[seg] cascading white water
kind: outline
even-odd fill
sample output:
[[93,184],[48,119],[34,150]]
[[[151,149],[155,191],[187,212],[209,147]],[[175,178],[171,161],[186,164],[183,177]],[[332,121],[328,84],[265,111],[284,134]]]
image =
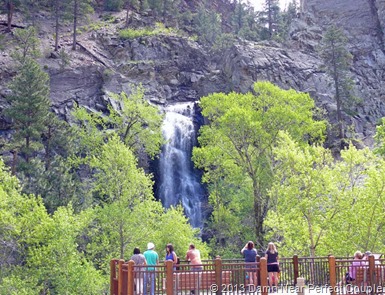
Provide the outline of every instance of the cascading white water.
[[161,200],[164,206],[167,208],[173,205],[182,204],[186,215],[189,219],[190,224],[194,227],[202,228],[202,218],[201,203],[204,192],[198,176],[191,161],[192,149],[196,142],[196,134],[193,121],[194,111],[194,103],[179,103],[165,108],[165,117],[162,129],[165,138],[167,142],[164,146],[159,160],[159,173],[158,196]]

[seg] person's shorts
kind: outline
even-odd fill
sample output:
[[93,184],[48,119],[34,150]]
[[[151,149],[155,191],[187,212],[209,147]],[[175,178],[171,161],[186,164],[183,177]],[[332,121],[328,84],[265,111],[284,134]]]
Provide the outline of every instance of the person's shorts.
[[270,264],[272,265],[267,265],[267,271],[270,272],[277,272],[281,271],[279,269],[279,265],[277,264]]

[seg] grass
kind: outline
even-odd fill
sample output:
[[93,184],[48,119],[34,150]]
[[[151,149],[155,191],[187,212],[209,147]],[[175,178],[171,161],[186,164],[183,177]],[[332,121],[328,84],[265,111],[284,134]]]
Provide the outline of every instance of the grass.
[[156,23],[156,24],[155,28],[148,27],[140,29],[134,29],[130,28],[124,29],[119,32],[119,37],[123,39],[134,39],[140,37],[148,36],[161,35],[161,34],[166,35],[176,35],[177,33],[176,29],[171,28],[167,28],[161,23]]

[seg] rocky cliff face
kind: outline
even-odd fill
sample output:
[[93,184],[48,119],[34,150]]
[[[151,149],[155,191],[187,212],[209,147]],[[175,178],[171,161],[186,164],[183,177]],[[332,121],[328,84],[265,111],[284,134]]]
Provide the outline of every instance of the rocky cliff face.
[[[51,94],[54,110],[64,118],[68,119],[68,115],[74,101],[93,110],[104,110],[109,97],[108,92],[130,92],[132,85],[141,83],[144,87],[146,96],[152,103],[161,105],[182,101],[194,101],[211,92],[248,91],[254,82],[260,80],[269,80],[284,88],[291,88],[307,92],[327,111],[330,121],[334,120],[335,105],[330,85],[331,80],[321,69],[321,62],[316,51],[317,45],[326,27],[334,22],[344,29],[350,40],[350,49],[355,58],[352,72],[356,86],[357,94],[364,100],[353,115],[345,115],[345,120],[352,125],[361,140],[371,146],[376,122],[385,115],[385,65],[384,44],[385,0],[307,0],[305,4],[306,12],[294,22],[291,32],[291,41],[286,44],[241,42],[217,56],[211,56],[197,43],[187,38],[168,36],[144,37],[129,41],[117,39],[114,30],[105,30],[84,34],[79,39],[80,52],[72,53],[72,65],[63,70],[59,68],[57,58],[44,58],[40,60],[51,76]],[[6,61],[9,57],[9,53],[5,52],[0,56],[0,75],[5,83],[13,74],[12,69]],[[7,94],[7,90],[2,81],[0,95],[4,98]],[[0,111],[5,106],[0,97]],[[4,117],[0,129],[7,125]],[[125,22],[123,15],[119,23]]]

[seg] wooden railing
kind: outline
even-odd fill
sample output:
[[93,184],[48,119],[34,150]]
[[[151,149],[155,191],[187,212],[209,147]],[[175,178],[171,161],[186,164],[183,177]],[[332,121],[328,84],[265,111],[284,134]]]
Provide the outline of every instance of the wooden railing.
[[355,275],[355,279],[351,281],[346,281],[346,275],[349,271],[349,267],[351,267],[354,259],[339,259],[332,256],[329,257],[330,289],[330,294],[334,295],[339,294],[385,294],[385,259],[375,259],[373,255],[370,255],[368,260],[364,260],[356,261],[354,267]]
[[[202,271],[193,271],[188,263],[183,261],[174,269],[171,261],[155,266],[154,272],[149,272],[146,266],[135,266],[133,261],[125,263],[124,260],[111,260],[110,295],[135,295],[139,293],[135,289],[135,278],[143,278],[150,273],[155,276],[155,287],[154,294],[165,294],[169,295],[182,294],[190,294],[190,291],[195,290],[195,294],[222,294],[226,293],[243,294],[247,291],[251,293],[256,292],[266,295],[268,291],[268,279],[266,259],[258,257],[255,266],[257,277],[257,284],[249,286],[246,276],[248,264],[241,259],[220,259],[219,257],[214,260],[208,260],[202,261]],[[385,294],[385,259],[375,259],[371,255],[367,261],[362,261],[362,265],[357,272],[357,280],[351,284],[346,283],[345,276],[353,262],[353,258],[337,258],[333,256],[325,257],[302,257],[294,256],[290,258],[280,258],[280,273],[279,286],[283,290],[297,290],[288,288],[297,286],[297,279],[301,277],[307,288],[312,289],[316,292],[337,295],[357,293],[376,294]],[[150,285],[146,295],[152,295]]]
[[[225,293],[240,294],[247,292],[257,292],[263,295],[268,295],[267,267],[266,258],[261,258],[259,262],[251,263],[223,261],[218,257],[214,260],[201,263],[202,270],[193,270],[189,264],[179,264],[175,270],[172,261],[167,261],[162,265],[151,266],[155,270],[148,270],[148,266],[135,266],[133,260],[126,263],[122,260],[112,259],[110,265],[110,295],[132,295],[141,293],[140,287],[142,283],[145,290],[142,294],[146,295],[161,294],[173,295],[178,294],[216,294],[220,295]],[[245,273],[250,271],[250,266],[254,269],[258,277],[257,284],[249,285]],[[152,291],[151,282],[152,278],[154,281],[154,286]],[[143,280],[138,282],[138,278]]]

